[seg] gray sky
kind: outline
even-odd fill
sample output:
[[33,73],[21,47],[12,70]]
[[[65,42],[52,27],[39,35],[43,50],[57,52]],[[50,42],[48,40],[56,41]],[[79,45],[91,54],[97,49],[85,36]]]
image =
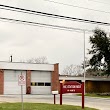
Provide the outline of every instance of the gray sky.
[[[32,58],[36,58],[42,56],[46,56],[50,64],[51,63],[59,63],[60,65],[60,73],[66,65],[68,65],[72,64],[77,65],[81,64],[84,58],[83,53],[84,48],[82,47],[84,46],[83,39],[83,33],[81,33],[73,31],[74,32],[67,31],[48,28],[43,27],[31,26],[22,24],[14,23],[4,22],[0,20],[0,51],[1,49],[0,56],[0,61],[9,61],[9,57],[12,53],[13,57],[13,61],[17,61],[26,60]],[[52,1],[66,4],[70,5],[74,5],[72,6],[68,6],[51,2],[50,2],[46,0],[0,0],[0,4],[8,5],[13,6],[29,9],[39,11],[56,14],[74,17],[93,20],[105,22],[110,22],[110,13],[105,13],[88,10],[82,9],[83,8],[72,7],[75,6],[83,7],[87,8],[109,12],[110,8],[110,1],[108,0],[59,0],[50,0]],[[0,8],[0,17],[6,17],[16,19],[26,20],[36,22],[46,23],[49,24],[67,26],[77,28],[87,29],[92,30],[96,27],[98,27],[102,29],[105,29],[108,33],[110,28],[106,26],[102,26],[89,24],[81,23],[70,21],[57,19],[53,18],[43,17],[35,15],[26,14],[8,11],[2,10]],[[90,48],[89,42],[88,40],[89,36],[93,33],[86,33],[86,57],[90,57],[87,54],[87,49]]]

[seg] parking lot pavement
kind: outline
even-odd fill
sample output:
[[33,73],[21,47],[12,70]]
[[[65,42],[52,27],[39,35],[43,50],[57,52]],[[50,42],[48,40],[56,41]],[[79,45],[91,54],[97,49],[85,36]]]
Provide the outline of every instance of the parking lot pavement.
[[[110,99],[106,98],[97,98],[89,97],[85,97],[85,106],[93,108],[96,108],[100,110],[110,110]],[[41,103],[53,103],[54,99],[53,101],[53,95],[23,95],[24,99],[24,102],[28,102]],[[67,95],[63,95],[63,104],[73,105],[77,105],[81,106],[81,96],[78,96],[71,94]],[[0,100],[1,104],[3,102],[21,102],[21,95],[2,95],[0,96]],[[59,104],[60,100],[59,102],[60,97],[58,94],[56,97],[56,104]]]

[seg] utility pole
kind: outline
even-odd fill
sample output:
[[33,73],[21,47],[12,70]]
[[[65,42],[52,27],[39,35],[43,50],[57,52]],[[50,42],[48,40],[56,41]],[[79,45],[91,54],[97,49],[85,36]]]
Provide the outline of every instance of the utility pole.
[[[85,75],[86,77],[85,73],[86,75],[86,70],[85,69],[86,65],[85,62],[86,64],[85,59],[85,29],[84,31],[84,84],[85,82]],[[84,88],[84,90],[85,90],[85,89]]]

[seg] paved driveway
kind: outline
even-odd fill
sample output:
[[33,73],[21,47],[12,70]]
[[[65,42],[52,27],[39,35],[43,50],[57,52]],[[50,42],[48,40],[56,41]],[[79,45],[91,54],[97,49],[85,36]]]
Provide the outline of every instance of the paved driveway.
[[[110,110],[110,99],[104,98],[97,98],[85,97],[85,106],[99,109],[100,110]],[[24,102],[31,102],[46,103],[53,103],[53,95],[24,95]],[[67,95],[63,95],[63,104],[73,105],[77,105],[81,106],[81,96],[78,96],[71,94]],[[21,100],[21,96],[19,95],[1,95],[0,98],[0,102],[20,102]],[[57,95],[56,98],[56,103],[59,104],[59,95]]]

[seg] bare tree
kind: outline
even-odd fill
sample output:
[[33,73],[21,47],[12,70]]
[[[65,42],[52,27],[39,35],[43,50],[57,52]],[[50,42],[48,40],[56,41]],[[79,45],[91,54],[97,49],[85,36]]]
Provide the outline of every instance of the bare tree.
[[48,57],[43,56],[41,57],[39,57],[34,59],[35,63],[47,64],[48,63],[47,58]]
[[47,57],[43,56],[40,56],[42,57],[28,59],[26,62],[31,63],[44,64],[48,64]]
[[[87,59],[89,58],[85,58],[85,62],[86,74],[87,77],[91,77],[96,76],[94,77],[99,76],[97,77],[102,76],[106,76],[103,72],[103,71],[100,66],[100,69],[96,68],[98,69],[91,68],[90,64],[90,60]],[[84,70],[84,62],[83,60],[82,67]]]
[[84,68],[84,62],[85,64],[85,68],[89,67],[90,66],[89,61],[87,57],[85,57],[85,63],[83,60],[82,65],[81,63],[83,70]]
[[70,65],[65,67],[62,74],[64,75],[68,75],[77,76],[81,74],[83,74],[83,70],[82,66],[78,65],[74,65],[72,64]]

